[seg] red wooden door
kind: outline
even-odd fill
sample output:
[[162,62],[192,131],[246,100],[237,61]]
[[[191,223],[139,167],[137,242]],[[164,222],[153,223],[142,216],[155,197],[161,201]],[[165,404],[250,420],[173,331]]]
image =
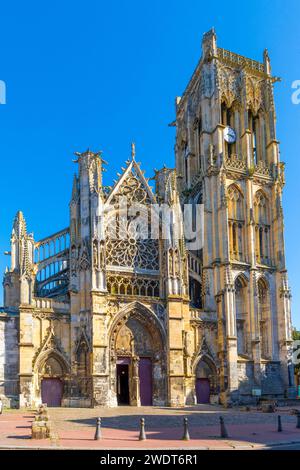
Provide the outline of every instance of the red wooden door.
[[210,393],[210,388],[209,379],[203,378],[197,378],[196,381],[196,391],[197,403],[209,403]]
[[63,385],[60,379],[52,378],[46,378],[42,380],[41,388],[42,402],[43,403],[47,404],[48,407],[60,407],[61,405],[62,396],[63,392]]
[[139,369],[140,391],[140,398],[142,406],[152,406],[152,363],[151,359],[147,358],[140,358],[139,363]]

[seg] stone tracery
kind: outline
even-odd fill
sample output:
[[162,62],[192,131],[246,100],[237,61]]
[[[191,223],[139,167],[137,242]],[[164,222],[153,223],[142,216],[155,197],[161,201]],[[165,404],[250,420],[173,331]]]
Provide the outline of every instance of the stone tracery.
[[158,270],[158,258],[159,254],[157,241],[149,238],[148,231],[148,221],[140,220],[138,227],[126,218],[116,214],[116,224],[114,218],[108,220],[106,229],[107,243],[107,255],[106,259],[109,266],[119,266],[131,268],[138,268],[146,270]]
[[121,275],[116,273],[108,273],[107,278],[107,286],[108,290],[111,294],[124,295],[135,295],[142,296],[159,297],[159,280],[154,278],[147,278],[143,276],[130,276],[125,274]]

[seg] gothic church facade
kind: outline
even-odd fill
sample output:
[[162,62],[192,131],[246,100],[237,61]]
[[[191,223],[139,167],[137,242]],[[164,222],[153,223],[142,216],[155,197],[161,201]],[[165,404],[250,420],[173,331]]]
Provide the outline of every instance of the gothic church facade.
[[[284,182],[284,164],[280,162],[275,126],[273,84],[277,79],[271,75],[270,61],[266,50],[261,63],[217,47],[216,36],[213,30],[203,36],[201,59],[182,97],[176,99],[176,118],[172,125],[176,127],[176,168],[155,170],[153,190],[133,152],[114,185],[110,188],[103,183],[103,160],[101,154],[88,151],[77,155],[78,175],[74,177],[70,208],[70,225],[59,232],[37,242],[28,231],[23,214],[18,211],[13,225],[10,256],[11,262],[4,275],[4,306],[0,311],[0,395],[9,406],[35,406],[42,402],[52,406],[72,406],[76,407],[134,405],[181,406],[199,403],[251,403],[259,395],[278,398],[293,395],[292,347],[290,297],[284,251],[282,193]],[[203,246],[191,249],[185,237],[183,206],[202,207]],[[161,204],[168,208],[170,217],[162,230],[162,217],[157,215],[157,237],[149,237],[152,223],[148,209]],[[138,204],[145,213],[141,219],[133,208]],[[126,198],[126,208],[119,202]]]

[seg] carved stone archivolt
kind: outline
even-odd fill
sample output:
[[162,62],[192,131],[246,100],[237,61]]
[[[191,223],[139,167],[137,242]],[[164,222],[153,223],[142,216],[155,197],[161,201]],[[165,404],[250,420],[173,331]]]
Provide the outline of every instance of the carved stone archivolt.
[[[165,334],[163,326],[151,310],[141,304],[135,303],[134,305],[130,305],[122,311],[115,318],[111,327],[110,346],[110,353],[112,359],[116,357],[119,343],[116,341],[121,330],[121,338],[127,338],[128,342],[127,352],[131,351],[131,354],[137,352],[134,348],[134,339],[129,335],[128,328],[126,325],[128,321],[136,321],[143,327],[146,339],[147,335],[146,332],[148,332],[152,338],[154,351],[157,349],[157,353],[161,353],[164,348],[164,342]],[[141,334],[140,341],[142,344],[144,341]]]
[[134,337],[132,332],[130,328],[125,324],[120,328],[120,329],[117,336],[115,347],[115,354],[118,356],[127,356],[132,357],[134,354]]
[[57,358],[52,356],[49,356],[40,371],[40,374],[44,377],[52,377],[50,378],[57,377],[62,377],[64,373],[64,370]]
[[69,360],[57,336],[54,331],[54,329],[51,324],[47,331],[44,340],[40,347],[36,352],[33,359],[32,364],[34,371],[39,365],[40,369],[45,362],[45,361],[51,354],[55,355],[64,366],[65,370],[70,370],[70,365]]
[[205,334],[203,333],[201,338],[200,343],[196,351],[193,356],[192,361],[192,367],[195,367],[195,365],[202,356],[205,356],[209,358],[214,364],[216,360],[216,357],[214,353],[210,347],[206,338]]
[[167,317],[167,313],[164,305],[160,304],[154,304],[153,307],[153,309],[158,318],[161,322],[163,324],[165,324]]

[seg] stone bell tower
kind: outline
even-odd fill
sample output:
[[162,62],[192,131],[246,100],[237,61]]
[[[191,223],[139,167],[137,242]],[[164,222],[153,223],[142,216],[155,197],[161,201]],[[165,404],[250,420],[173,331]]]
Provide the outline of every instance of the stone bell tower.
[[284,181],[284,164],[280,162],[276,126],[273,86],[278,79],[271,74],[270,60],[266,50],[263,55],[263,61],[259,62],[218,47],[215,31],[211,30],[204,35],[202,43],[202,56],[182,97],[176,99],[176,165],[178,174],[182,176],[180,181],[182,201],[194,204],[204,203],[204,247],[193,254],[201,265],[201,301],[204,311],[216,314],[218,321],[218,353],[221,400],[250,400],[255,393],[267,395],[293,393],[293,380],[291,370],[291,323],[290,300],[284,250],[282,196]]

